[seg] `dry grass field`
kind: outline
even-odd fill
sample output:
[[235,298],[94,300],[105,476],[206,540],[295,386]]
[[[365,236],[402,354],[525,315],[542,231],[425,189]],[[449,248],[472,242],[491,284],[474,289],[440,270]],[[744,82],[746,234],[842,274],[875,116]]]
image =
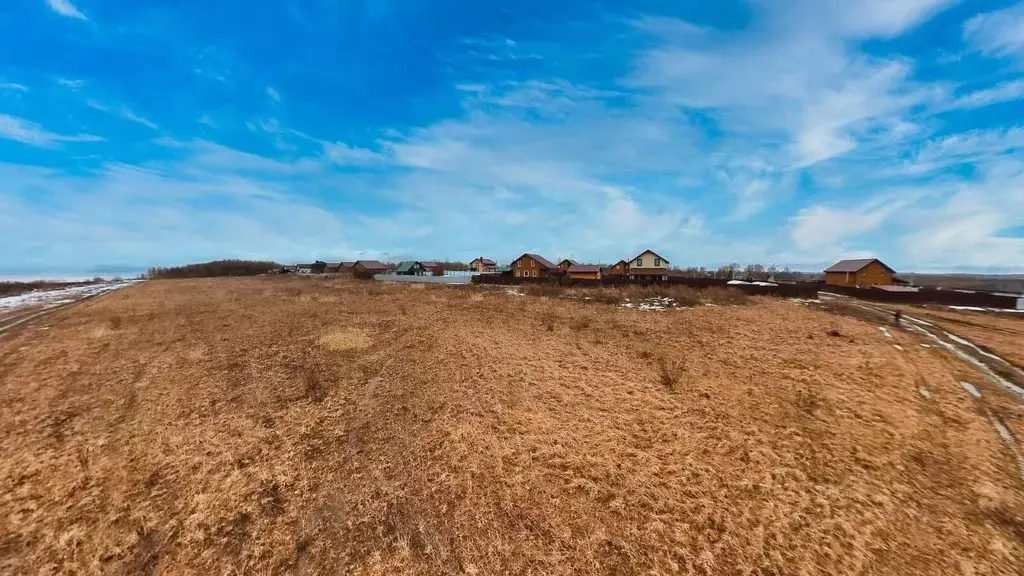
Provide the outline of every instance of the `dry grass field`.
[[[780,299],[754,298],[746,305],[705,306],[653,312],[561,298],[512,295],[500,288],[432,286],[295,278],[151,281],[68,308],[0,338],[0,574],[826,574],[1019,574],[1024,566],[1024,488],[1014,450],[997,435],[985,410],[996,411],[1016,433],[1022,433],[1020,399],[985,383],[971,365],[905,331],[884,337],[877,324]],[[967,394],[958,382],[975,382],[987,405]]]

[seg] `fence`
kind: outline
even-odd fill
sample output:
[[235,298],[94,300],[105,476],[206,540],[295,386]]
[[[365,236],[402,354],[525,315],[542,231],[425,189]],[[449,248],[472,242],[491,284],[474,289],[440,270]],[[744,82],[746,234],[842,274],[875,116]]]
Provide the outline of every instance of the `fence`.
[[504,275],[491,274],[472,277],[474,284],[504,285],[545,284],[559,283],[576,287],[609,287],[631,285],[663,284],[688,286],[699,289],[718,286],[735,288],[749,294],[811,299],[817,298],[819,285],[815,283],[782,284],[772,285],[738,284],[730,285],[728,280],[709,278],[693,278],[670,276],[667,280],[633,279],[622,277],[606,277],[599,280],[571,280],[563,276],[555,276],[544,278],[527,278]]
[[919,304],[935,304],[984,308],[1009,309],[1018,309],[1021,305],[1021,298],[1015,295],[1010,295],[942,289],[922,288],[918,291],[890,291],[874,288],[862,288],[827,285],[821,284],[820,289],[825,291],[864,299],[885,302]]
[[472,277],[469,275],[456,275],[434,276],[425,275],[421,276],[413,275],[383,274],[373,276],[373,280],[382,281],[410,282],[417,283],[448,284],[456,285],[463,284],[470,284]]

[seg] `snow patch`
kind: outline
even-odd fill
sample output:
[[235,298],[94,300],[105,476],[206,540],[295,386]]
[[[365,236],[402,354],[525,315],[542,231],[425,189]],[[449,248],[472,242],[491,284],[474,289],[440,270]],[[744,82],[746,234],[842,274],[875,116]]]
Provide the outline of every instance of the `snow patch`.
[[981,392],[972,384],[967,382],[961,381],[960,383],[963,388],[970,394],[979,400],[982,396]]
[[879,325],[879,329],[885,337],[889,338],[893,338],[892,334],[890,332],[886,327],[880,326]]
[[81,298],[95,295],[129,286],[137,282],[137,280],[130,281],[102,283],[71,287],[54,290],[38,291],[0,298],[0,310],[32,305],[44,305],[49,308],[76,301]]
[[904,351],[904,348],[901,346],[897,344],[893,344],[894,348],[900,351]]
[[924,387],[919,387],[919,392],[924,398],[928,399],[932,399],[932,395],[931,391]]

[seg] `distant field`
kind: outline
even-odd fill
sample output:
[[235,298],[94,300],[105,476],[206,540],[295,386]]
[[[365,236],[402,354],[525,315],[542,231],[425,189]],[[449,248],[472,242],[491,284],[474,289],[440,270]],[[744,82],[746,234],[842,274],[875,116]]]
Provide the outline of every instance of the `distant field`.
[[[986,382],[973,367],[915,333],[813,308],[813,303],[753,297],[749,304],[643,311],[576,299],[523,295],[501,288],[270,277],[148,282],[67,307],[0,340],[0,573],[161,574],[928,574],[1019,574],[1024,561],[1024,487],[1014,451],[1001,441],[986,412],[1001,416],[1017,438],[1024,436],[1020,398]],[[959,383],[971,382],[984,397],[976,401]]]

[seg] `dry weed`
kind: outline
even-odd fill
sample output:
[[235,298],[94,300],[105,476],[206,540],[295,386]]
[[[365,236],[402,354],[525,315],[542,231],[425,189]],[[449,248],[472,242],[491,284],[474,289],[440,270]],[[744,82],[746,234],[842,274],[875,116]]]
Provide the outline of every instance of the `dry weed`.
[[332,351],[359,350],[367,348],[372,345],[372,341],[364,331],[356,328],[347,327],[334,330],[320,337],[318,343]]

